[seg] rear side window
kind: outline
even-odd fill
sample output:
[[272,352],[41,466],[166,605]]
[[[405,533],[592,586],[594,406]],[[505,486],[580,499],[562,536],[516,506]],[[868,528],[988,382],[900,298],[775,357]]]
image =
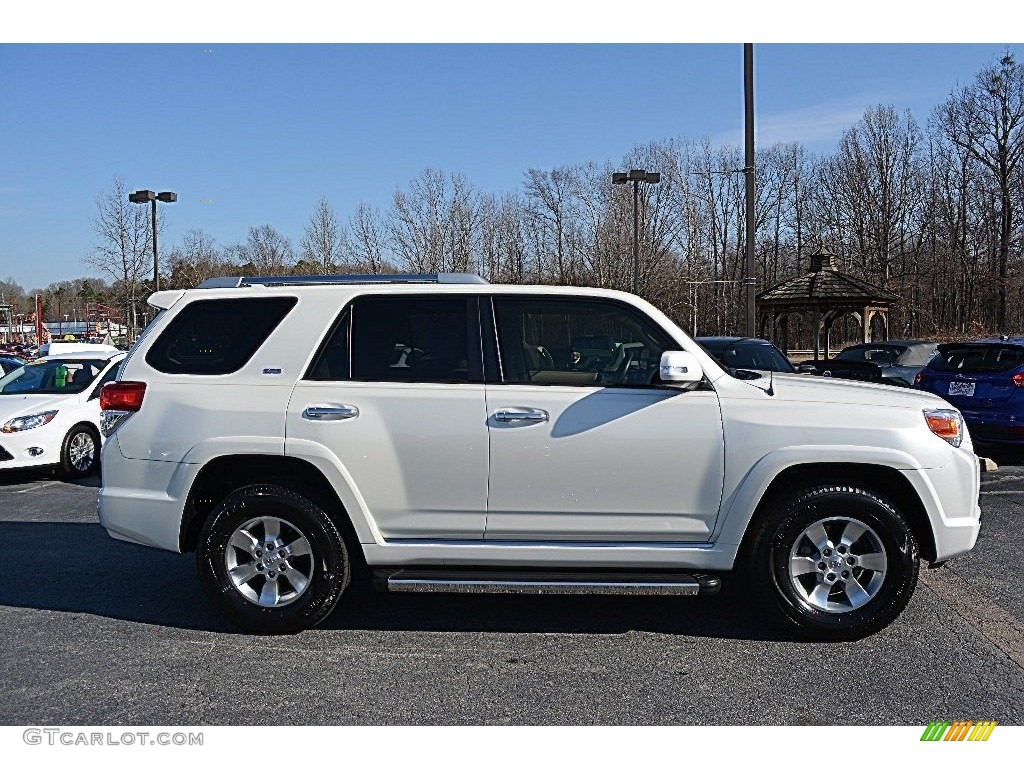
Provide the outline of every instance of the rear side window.
[[236,372],[243,367],[297,302],[295,297],[199,300],[189,305],[173,318],[146,354],[147,363],[160,372],[174,374],[218,375]]
[[928,366],[933,370],[944,372],[955,372],[964,373],[1007,372],[1024,365],[1024,347],[1012,345],[986,344],[945,345],[939,348],[939,353]]
[[[471,351],[472,323],[476,322],[475,313],[470,312],[470,300],[464,297],[360,297],[353,303],[349,320],[351,324],[351,376],[353,380],[376,381],[459,383],[481,380],[482,374],[478,337],[475,350]],[[332,346],[337,352],[334,359],[343,360],[341,336],[344,332],[344,321],[336,333],[337,343],[329,343],[327,359],[331,359],[330,350]]]

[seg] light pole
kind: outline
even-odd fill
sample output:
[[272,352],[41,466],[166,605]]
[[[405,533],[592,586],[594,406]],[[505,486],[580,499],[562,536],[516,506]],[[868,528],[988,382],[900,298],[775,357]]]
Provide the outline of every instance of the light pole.
[[660,183],[660,173],[647,171],[642,169],[633,169],[627,172],[617,172],[612,174],[612,184],[620,184],[633,183],[633,241],[632,264],[632,291],[635,295],[638,291],[639,277],[639,195],[638,188],[640,183],[655,184]]
[[154,292],[159,291],[158,253],[157,248],[157,202],[172,203],[177,201],[177,194],[173,192],[165,192],[155,193],[149,190],[139,190],[129,194],[129,202],[140,204],[151,203],[153,262],[153,286]]
[[744,44],[744,82],[745,146],[745,209],[746,227],[745,238],[746,332],[747,337],[754,337],[756,332],[756,293],[755,250],[756,234],[755,201],[755,156],[753,44]]

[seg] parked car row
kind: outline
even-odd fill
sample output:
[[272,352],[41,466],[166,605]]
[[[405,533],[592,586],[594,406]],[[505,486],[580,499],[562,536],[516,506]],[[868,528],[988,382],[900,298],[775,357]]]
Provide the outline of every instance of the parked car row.
[[0,356],[4,356],[20,358],[26,360],[32,359],[37,356],[38,348],[35,344],[8,343],[0,344]]
[[719,340],[728,372],[659,310],[634,295],[601,289],[490,284],[473,274],[215,278],[192,290],[156,292],[148,301],[160,313],[100,397],[105,441],[98,519],[114,538],[177,552],[195,552],[200,579],[213,603],[236,624],[255,633],[294,632],[317,624],[337,606],[360,610],[343,596],[351,579],[370,578],[380,590],[403,592],[712,595],[730,578],[802,635],[821,640],[852,640],[882,629],[900,613],[915,589],[920,555],[934,564],[972,549],[980,528],[978,460],[959,413],[934,394],[779,374],[769,385],[735,376],[749,365],[790,365],[768,342]]
[[0,378],[0,469],[21,469],[57,466],[65,478],[73,479],[87,476],[98,467],[101,443],[99,395],[103,385],[114,380],[124,353],[86,350],[80,353],[50,356],[16,366]]
[[[994,397],[995,389],[1024,386],[1024,347],[939,349],[949,380],[930,393],[897,390],[805,377],[769,341],[728,337],[702,338],[703,349],[655,308],[635,296],[606,290],[492,285],[474,275],[414,275],[211,279],[195,290],[157,292],[148,302],[161,312],[132,352],[55,344],[0,378],[0,468],[58,465],[67,478],[83,477],[104,463],[98,518],[113,538],[196,556],[200,578],[211,600],[238,626],[261,633],[293,632],[315,625],[335,609],[355,572],[387,591],[711,596],[730,577],[757,590],[763,606],[807,638],[850,641],[879,630],[900,615],[916,585],[920,556],[935,564],[971,550],[980,529],[978,460],[961,414],[935,394]],[[851,366],[895,366],[901,355],[869,348]],[[981,381],[979,368],[1004,378]],[[781,374],[762,386],[763,370]]]

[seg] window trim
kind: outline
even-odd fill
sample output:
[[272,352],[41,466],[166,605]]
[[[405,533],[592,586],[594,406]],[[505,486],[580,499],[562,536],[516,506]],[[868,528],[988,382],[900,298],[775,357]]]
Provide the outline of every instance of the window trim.
[[[484,383],[483,343],[480,325],[481,301],[484,297],[478,294],[432,292],[424,293],[371,293],[360,293],[350,298],[332,322],[303,374],[302,381],[329,383],[419,384],[432,385],[479,385]],[[413,301],[426,300],[449,301],[461,299],[465,302],[467,328],[466,351],[468,371],[466,380],[418,379],[388,379],[353,376],[354,359],[353,350],[355,324],[357,319],[359,301],[381,299],[396,301],[406,300]],[[310,374],[320,358],[322,352],[346,316],[349,320],[348,357],[348,374],[346,378],[321,379],[311,378]]]
[[491,381],[489,377],[487,382],[504,386],[537,387],[565,387],[577,389],[608,389],[663,390],[672,386],[664,383],[638,384],[603,384],[599,383],[583,384],[560,383],[520,382],[506,381],[505,370],[501,356],[501,346],[498,334],[497,305],[498,300],[525,304],[540,300],[545,301],[574,302],[606,305],[623,310],[635,319],[640,319],[657,329],[668,343],[662,351],[685,351],[683,347],[659,324],[631,304],[618,299],[603,297],[579,296],[565,296],[550,294],[504,294],[497,293],[489,295],[491,305],[492,325],[488,330],[487,342],[494,345],[498,362],[497,380]]
[[[351,318],[351,309],[353,300],[349,300],[341,309],[328,326],[326,331],[307,365],[302,377],[302,381],[326,382],[351,381],[351,367],[352,363],[351,354],[352,333]],[[341,323],[348,319],[349,323],[349,330],[347,343],[348,365],[348,370],[345,379],[328,379],[314,378],[311,374],[320,362],[322,356]]]

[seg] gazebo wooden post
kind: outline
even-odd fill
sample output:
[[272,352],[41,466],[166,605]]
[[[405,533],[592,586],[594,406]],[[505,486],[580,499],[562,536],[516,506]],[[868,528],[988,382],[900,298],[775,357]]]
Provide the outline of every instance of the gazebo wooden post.
[[820,336],[821,314],[819,305],[815,305],[813,312],[812,329],[814,362],[819,361],[820,341]]

